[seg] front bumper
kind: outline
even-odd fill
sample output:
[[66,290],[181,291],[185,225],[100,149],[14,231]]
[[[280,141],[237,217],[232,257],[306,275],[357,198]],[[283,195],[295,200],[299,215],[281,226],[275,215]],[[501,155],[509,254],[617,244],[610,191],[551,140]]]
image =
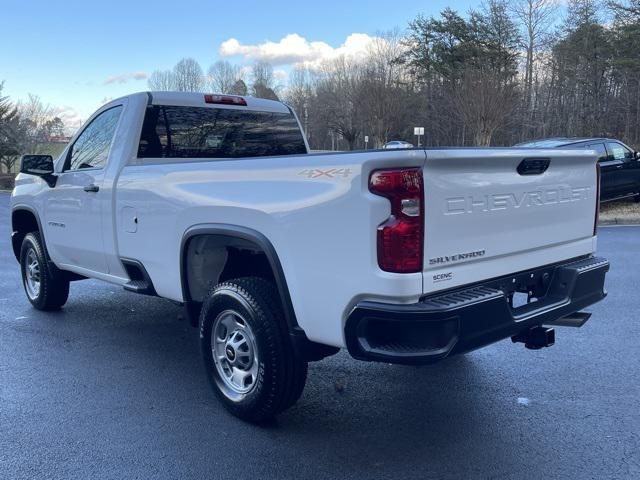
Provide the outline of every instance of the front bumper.
[[[345,329],[347,348],[355,359],[406,364],[420,364],[431,363],[452,355],[476,349],[515,335],[536,326],[553,323],[603,299],[606,295],[604,280],[609,267],[608,260],[597,257],[590,257],[567,263],[552,265],[491,280],[449,292],[425,297],[417,304],[401,305],[372,302],[359,302],[347,318]],[[526,292],[533,301],[519,307],[512,306],[514,292]]]

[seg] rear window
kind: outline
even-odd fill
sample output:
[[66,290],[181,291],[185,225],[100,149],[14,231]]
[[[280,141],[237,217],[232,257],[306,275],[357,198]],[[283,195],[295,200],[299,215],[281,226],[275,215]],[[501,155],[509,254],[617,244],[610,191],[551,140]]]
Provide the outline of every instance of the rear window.
[[303,154],[307,153],[303,137],[295,117],[291,114],[231,109],[179,106],[155,106],[147,107],[138,150],[138,158],[231,158]]

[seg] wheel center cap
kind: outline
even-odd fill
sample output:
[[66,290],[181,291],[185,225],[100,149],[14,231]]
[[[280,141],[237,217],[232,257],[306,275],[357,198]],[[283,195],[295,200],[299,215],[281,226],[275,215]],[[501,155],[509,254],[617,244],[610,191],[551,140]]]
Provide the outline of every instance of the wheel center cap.
[[225,353],[227,357],[228,360],[232,362],[234,361],[236,357],[236,353],[233,347],[227,345],[225,349]]

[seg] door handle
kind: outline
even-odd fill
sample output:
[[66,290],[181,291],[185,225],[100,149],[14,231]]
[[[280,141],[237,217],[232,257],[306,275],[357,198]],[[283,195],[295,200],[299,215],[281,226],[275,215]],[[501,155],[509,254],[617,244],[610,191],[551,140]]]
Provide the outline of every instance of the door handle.
[[98,192],[100,187],[94,184],[91,184],[86,186],[82,189],[86,192]]
[[616,168],[619,169],[623,168],[623,165],[617,165]]

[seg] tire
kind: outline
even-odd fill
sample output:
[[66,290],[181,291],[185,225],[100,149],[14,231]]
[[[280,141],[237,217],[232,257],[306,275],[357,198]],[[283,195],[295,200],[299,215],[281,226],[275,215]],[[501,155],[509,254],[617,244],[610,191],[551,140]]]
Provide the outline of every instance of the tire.
[[69,282],[57,269],[51,268],[47,258],[45,249],[40,236],[39,232],[31,232],[25,236],[22,243],[20,257],[20,261],[23,286],[28,299],[36,309],[45,311],[58,310],[66,303],[69,293]]
[[207,375],[218,398],[232,414],[244,420],[256,423],[265,421],[295,404],[304,389],[307,373],[307,362],[296,356],[290,339],[277,289],[270,281],[256,277],[244,277],[222,283],[214,287],[205,301],[200,316],[200,328],[201,350]]

